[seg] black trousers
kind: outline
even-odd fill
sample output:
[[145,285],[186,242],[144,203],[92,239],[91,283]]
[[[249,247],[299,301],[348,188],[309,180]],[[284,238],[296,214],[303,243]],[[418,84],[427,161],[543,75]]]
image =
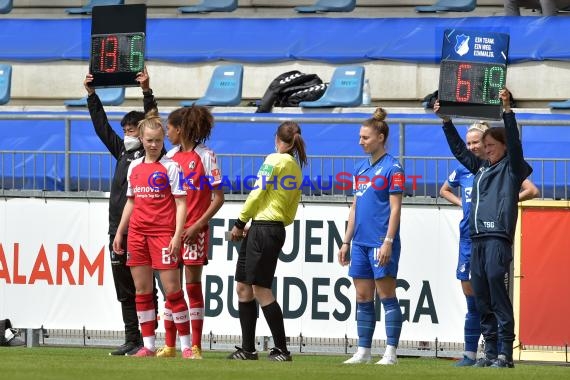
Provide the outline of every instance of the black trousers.
[[[117,298],[121,305],[122,316],[125,327],[125,342],[142,342],[142,338],[140,333],[135,301],[136,290],[130,269],[126,264],[127,254],[119,255],[114,252],[112,247],[115,235],[110,235],[110,239],[109,248],[111,265],[113,277]],[[154,288],[155,312],[158,313],[158,291],[155,283]],[[123,236],[123,248],[126,253],[127,250],[127,235]]]
[[[508,359],[512,358],[513,342],[515,338],[514,327],[514,318],[513,307],[509,296],[508,285],[510,266],[512,259],[512,245],[507,239],[497,237],[472,238],[471,273],[471,283],[474,291],[478,309],[481,316],[481,331],[485,341],[485,353],[488,358],[496,358],[498,354],[504,354]],[[497,352],[497,346],[500,339],[501,352]]]

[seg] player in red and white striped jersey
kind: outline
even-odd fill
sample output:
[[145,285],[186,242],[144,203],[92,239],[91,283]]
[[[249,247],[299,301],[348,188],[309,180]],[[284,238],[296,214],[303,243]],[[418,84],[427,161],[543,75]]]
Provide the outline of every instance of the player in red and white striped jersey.
[[140,135],[145,151],[145,156],[132,162],[129,168],[127,176],[128,181],[127,200],[113,245],[114,250],[119,254],[125,254],[122,248],[122,238],[128,227],[127,256],[127,264],[131,269],[136,291],[136,307],[144,345],[134,356],[155,356],[155,313],[153,301],[153,269],[159,271],[164,290],[179,334],[183,352],[190,353],[190,331],[188,309],[180,283],[180,272],[178,268],[180,257],[180,249],[184,223],[186,218],[186,192],[179,184],[181,173],[179,165],[162,154],[165,132],[156,110],[139,123]]
[[[175,147],[166,154],[180,165],[184,176],[180,183],[187,192],[187,217],[184,227],[182,257],[185,268],[186,290],[189,298],[190,316],[192,331],[192,352],[191,359],[202,359],[201,343],[204,315],[204,300],[201,280],[203,266],[208,264],[209,232],[209,221],[221,207],[224,201],[223,191],[217,187],[221,182],[221,175],[214,152],[203,144],[209,137],[214,124],[213,116],[207,108],[200,106],[194,106],[187,108],[181,108],[174,111],[168,116],[167,135],[170,141]],[[175,356],[175,346],[176,330],[166,309],[165,314],[165,347],[161,348],[157,355],[163,357]]]

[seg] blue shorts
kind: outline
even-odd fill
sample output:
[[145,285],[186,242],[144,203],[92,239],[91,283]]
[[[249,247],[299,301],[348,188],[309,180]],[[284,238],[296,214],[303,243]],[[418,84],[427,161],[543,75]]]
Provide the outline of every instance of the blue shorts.
[[459,252],[458,263],[456,271],[456,279],[463,281],[470,281],[470,271],[471,249],[471,240],[465,239],[460,239],[459,244]]
[[393,243],[391,259],[388,265],[383,267],[378,265],[377,252],[380,248],[378,247],[367,247],[353,244],[351,248],[351,258],[349,270],[349,276],[353,278],[368,279],[380,279],[388,276],[390,277],[397,278],[398,268],[401,246],[400,241],[394,241]]

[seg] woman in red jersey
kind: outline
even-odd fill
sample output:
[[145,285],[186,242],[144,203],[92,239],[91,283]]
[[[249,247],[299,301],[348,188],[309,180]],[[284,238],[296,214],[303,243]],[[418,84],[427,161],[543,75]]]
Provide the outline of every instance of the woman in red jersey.
[[185,190],[178,185],[181,172],[179,165],[163,154],[165,132],[157,112],[153,109],[139,124],[141,140],[146,154],[130,164],[127,176],[128,181],[127,200],[113,245],[114,250],[119,254],[124,254],[122,247],[122,239],[128,228],[127,251],[127,265],[130,267],[136,290],[136,309],[143,337],[143,346],[134,356],[155,356],[155,313],[153,299],[153,270],[158,270],[166,294],[166,298],[176,322],[175,326],[179,333],[184,358],[190,356],[190,333],[188,309],[180,283],[180,273],[178,268],[183,227],[186,216]]
[[[204,300],[201,281],[203,266],[208,264],[209,232],[209,222],[224,203],[224,191],[218,188],[221,181],[221,174],[217,164],[216,154],[204,144],[209,137],[214,124],[213,116],[205,106],[195,106],[177,109],[169,115],[167,125],[167,135],[170,141],[175,147],[166,154],[181,166],[183,177],[179,182],[187,192],[187,215],[182,237],[183,241],[182,257],[185,268],[186,289],[189,301],[190,319],[192,332],[191,359],[202,359],[201,343],[204,315]],[[175,346],[176,330],[168,305],[165,311],[165,347],[159,349],[157,356],[164,357],[171,357],[176,356]]]

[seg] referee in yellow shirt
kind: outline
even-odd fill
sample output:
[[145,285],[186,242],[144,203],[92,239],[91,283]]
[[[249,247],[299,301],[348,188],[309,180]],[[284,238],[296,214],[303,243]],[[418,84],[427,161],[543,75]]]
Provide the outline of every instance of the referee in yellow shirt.
[[[274,297],[271,289],[279,254],[285,242],[285,227],[293,222],[301,195],[300,185],[302,181],[301,167],[307,163],[305,144],[301,136],[301,130],[297,123],[286,121],[279,126],[275,138],[275,146],[276,152],[267,156],[259,171],[254,189],[250,193],[231,232],[231,241],[243,240],[239,252],[235,278],[237,282],[236,290],[239,302],[238,308],[242,333],[242,347],[236,346],[236,351],[229,355],[227,359],[244,360],[258,360],[258,355],[255,348],[255,332],[257,317],[257,302],[261,307],[272,334],[275,347],[271,349],[268,358],[273,361],[292,361],[291,353],[287,349],[282,309]],[[252,219],[251,228],[244,234],[245,224]]]

